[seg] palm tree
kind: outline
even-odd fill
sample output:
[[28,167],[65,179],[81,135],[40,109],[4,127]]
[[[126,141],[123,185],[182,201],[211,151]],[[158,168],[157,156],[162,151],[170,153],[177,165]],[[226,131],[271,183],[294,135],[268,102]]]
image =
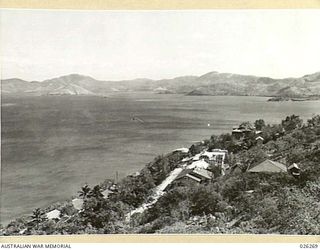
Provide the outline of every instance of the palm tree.
[[100,199],[104,197],[101,191],[101,187],[98,185],[94,186],[93,188],[88,195],[88,197],[92,197],[95,198]]
[[78,190],[79,196],[79,197],[84,199],[88,197],[88,196],[91,191],[90,187],[86,184],[86,185],[83,186],[79,192]]

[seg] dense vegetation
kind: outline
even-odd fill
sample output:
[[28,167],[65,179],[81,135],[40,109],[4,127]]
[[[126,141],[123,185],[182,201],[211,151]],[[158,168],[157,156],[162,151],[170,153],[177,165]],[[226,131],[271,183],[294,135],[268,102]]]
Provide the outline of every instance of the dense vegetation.
[[[304,123],[297,115],[287,116],[279,125],[267,125],[261,118],[254,123],[255,128],[264,139],[263,143],[257,143],[255,135],[250,135],[240,140],[235,138],[230,134],[214,135],[209,139],[191,146],[188,153],[176,151],[164,156],[159,156],[142,170],[138,175],[125,177],[113,190],[106,199],[101,192],[115,186],[112,180],[107,180],[102,184],[92,187],[84,186],[79,192],[79,197],[84,200],[83,209],[79,211],[75,209],[70,200],[62,204],[57,204],[45,209],[36,209],[30,217],[19,218],[2,228],[1,232],[6,235],[29,234],[71,234],[94,233],[247,233],[268,234],[272,233],[283,234],[320,234],[320,115],[315,116]],[[184,157],[195,155],[205,149],[209,150],[214,148],[227,149],[229,152],[228,163],[231,167],[227,174],[214,179],[206,184],[195,184],[195,182],[174,182],[167,189],[164,195],[151,207],[142,213],[133,215],[130,221],[125,219],[127,213],[147,201],[155,186],[159,185],[168,175],[172,170],[176,168]],[[267,158],[281,162],[288,166],[293,163],[297,163],[301,169],[301,174],[298,178],[286,173],[255,173],[247,172],[253,165]],[[55,208],[61,212],[59,219],[48,220],[45,213]],[[239,126],[254,126],[247,122]]]

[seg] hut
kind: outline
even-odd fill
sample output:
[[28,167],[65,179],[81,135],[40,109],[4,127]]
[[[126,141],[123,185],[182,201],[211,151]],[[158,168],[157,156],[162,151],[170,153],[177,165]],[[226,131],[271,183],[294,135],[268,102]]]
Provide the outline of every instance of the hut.
[[301,170],[296,163],[293,163],[293,164],[289,166],[287,170],[288,170],[289,173],[295,177],[296,177],[300,176],[301,172]]

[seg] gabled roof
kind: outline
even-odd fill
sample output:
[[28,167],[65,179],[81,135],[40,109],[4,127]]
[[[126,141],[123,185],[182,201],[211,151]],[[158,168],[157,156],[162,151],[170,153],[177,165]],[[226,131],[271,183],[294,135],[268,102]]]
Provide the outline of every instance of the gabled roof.
[[294,163],[288,167],[288,170],[293,169],[295,169],[300,170],[300,169],[296,163]]
[[259,136],[254,139],[256,140],[264,140],[264,138],[260,136]]
[[197,181],[198,182],[205,179],[211,179],[213,174],[209,171],[205,169],[201,168],[197,168],[195,169],[185,169],[177,176],[176,180],[180,179],[184,177],[188,177]]
[[192,175],[193,173],[200,176],[205,178],[207,179],[211,179],[212,177],[212,173],[205,169],[199,168],[199,169],[197,168],[195,169],[194,170],[194,171],[190,173]]
[[184,177],[188,174],[192,172],[194,170],[192,169],[185,169],[184,170],[183,169],[177,177],[176,176],[176,180],[177,180]]
[[249,172],[287,172],[287,168],[284,164],[267,159],[267,160],[264,161],[258,164],[252,168],[247,171]]
[[188,177],[198,182],[201,182],[201,178],[196,177],[190,174],[187,174],[186,177]]
[[208,164],[205,160],[201,159],[202,160],[198,160],[193,162],[189,165],[186,167],[189,169],[199,168],[203,168],[205,169],[209,167],[209,162]]

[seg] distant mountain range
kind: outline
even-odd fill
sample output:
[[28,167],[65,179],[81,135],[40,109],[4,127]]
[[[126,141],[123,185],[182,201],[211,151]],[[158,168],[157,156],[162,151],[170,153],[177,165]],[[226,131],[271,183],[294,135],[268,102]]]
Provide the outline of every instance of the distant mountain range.
[[293,78],[275,79],[267,77],[259,77],[255,76],[226,73],[221,73],[213,71],[201,76],[184,76],[171,79],[154,80],[148,79],[140,79],[117,81],[103,81],[97,80],[91,77],[77,74],[72,74],[39,82],[34,80],[30,82],[15,78],[11,79],[1,80],[1,93],[15,95],[107,95],[113,92],[120,91],[150,91],[161,94],[167,94],[176,93],[190,95],[216,95],[255,96],[303,97],[320,95],[320,72],[308,75],[298,78]]

